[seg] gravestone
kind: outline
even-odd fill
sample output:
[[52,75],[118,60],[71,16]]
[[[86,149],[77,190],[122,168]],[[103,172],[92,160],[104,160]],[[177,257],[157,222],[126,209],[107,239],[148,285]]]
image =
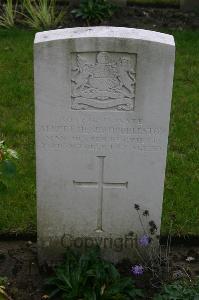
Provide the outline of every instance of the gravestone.
[[180,5],[181,3],[181,9],[185,11],[188,11],[199,12],[199,0],[181,0]]
[[109,27],[89,27],[62,29],[37,33],[35,40],[35,87],[36,109],[36,152],[37,174],[38,236],[38,248],[40,262],[58,260],[68,246],[80,249],[88,248],[98,244],[101,248],[104,256],[115,261],[126,257],[132,258],[136,235],[131,236],[132,231],[138,235],[143,232],[133,206],[138,203],[142,208],[150,211],[150,219],[154,220],[159,228],[161,223],[162,204],[167,148],[174,65],[175,47],[173,37],[166,34],[136,29]]

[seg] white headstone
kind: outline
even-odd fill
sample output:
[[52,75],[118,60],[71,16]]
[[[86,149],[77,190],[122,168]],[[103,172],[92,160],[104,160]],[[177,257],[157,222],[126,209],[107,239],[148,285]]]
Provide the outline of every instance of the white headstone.
[[73,28],[37,33],[35,40],[35,77],[37,188],[38,218],[38,245],[40,261],[58,259],[68,245],[77,248],[90,247],[97,243],[102,249],[104,255],[116,261],[122,258],[132,257],[133,240],[128,235],[132,231],[139,235],[142,231],[133,204],[138,204],[150,211],[151,217],[160,229],[168,136],[174,65],[175,47],[173,37],[165,34],[137,29],[106,27],[91,27],[89,28]]

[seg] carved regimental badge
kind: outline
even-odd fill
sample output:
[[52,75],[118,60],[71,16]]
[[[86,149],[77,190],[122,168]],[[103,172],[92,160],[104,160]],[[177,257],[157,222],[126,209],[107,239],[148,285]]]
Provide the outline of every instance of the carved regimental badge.
[[77,110],[87,110],[91,109],[98,110],[119,110],[130,111],[134,110],[135,100],[136,76],[136,54],[99,52],[97,53],[72,53],[72,99],[71,108]]

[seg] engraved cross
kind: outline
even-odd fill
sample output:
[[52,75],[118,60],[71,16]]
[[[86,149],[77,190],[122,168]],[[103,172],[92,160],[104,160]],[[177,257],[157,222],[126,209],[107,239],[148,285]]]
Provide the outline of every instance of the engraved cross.
[[73,180],[73,184],[76,186],[81,187],[97,187],[98,189],[98,201],[97,220],[97,225],[96,232],[101,232],[103,231],[102,227],[103,203],[103,189],[106,188],[127,188],[128,186],[128,182],[104,182],[104,164],[105,156],[97,156],[98,160],[98,180],[97,182],[93,181],[94,182],[88,181],[90,182],[84,182],[82,181],[80,182]]

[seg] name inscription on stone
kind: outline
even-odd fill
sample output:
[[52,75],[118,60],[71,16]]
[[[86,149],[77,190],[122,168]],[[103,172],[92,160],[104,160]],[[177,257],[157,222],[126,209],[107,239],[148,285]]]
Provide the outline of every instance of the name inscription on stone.
[[106,124],[106,118],[104,118],[104,125],[98,123],[98,121],[94,118],[90,119],[82,118],[81,120],[74,117],[69,117],[69,118],[60,123],[40,125],[39,130],[39,147],[48,150],[89,150],[94,152],[101,151],[106,151],[110,153],[117,151],[158,151],[162,149],[162,129],[143,126],[141,119],[133,119],[127,122],[122,121],[121,124],[117,118],[113,123],[110,119],[108,124]]
[[87,53],[72,53],[72,64],[71,71],[72,75],[71,84],[72,88],[71,103],[71,108],[75,110],[114,110],[133,111],[135,106],[136,69],[136,62],[137,58],[136,54],[100,52],[91,52]]

